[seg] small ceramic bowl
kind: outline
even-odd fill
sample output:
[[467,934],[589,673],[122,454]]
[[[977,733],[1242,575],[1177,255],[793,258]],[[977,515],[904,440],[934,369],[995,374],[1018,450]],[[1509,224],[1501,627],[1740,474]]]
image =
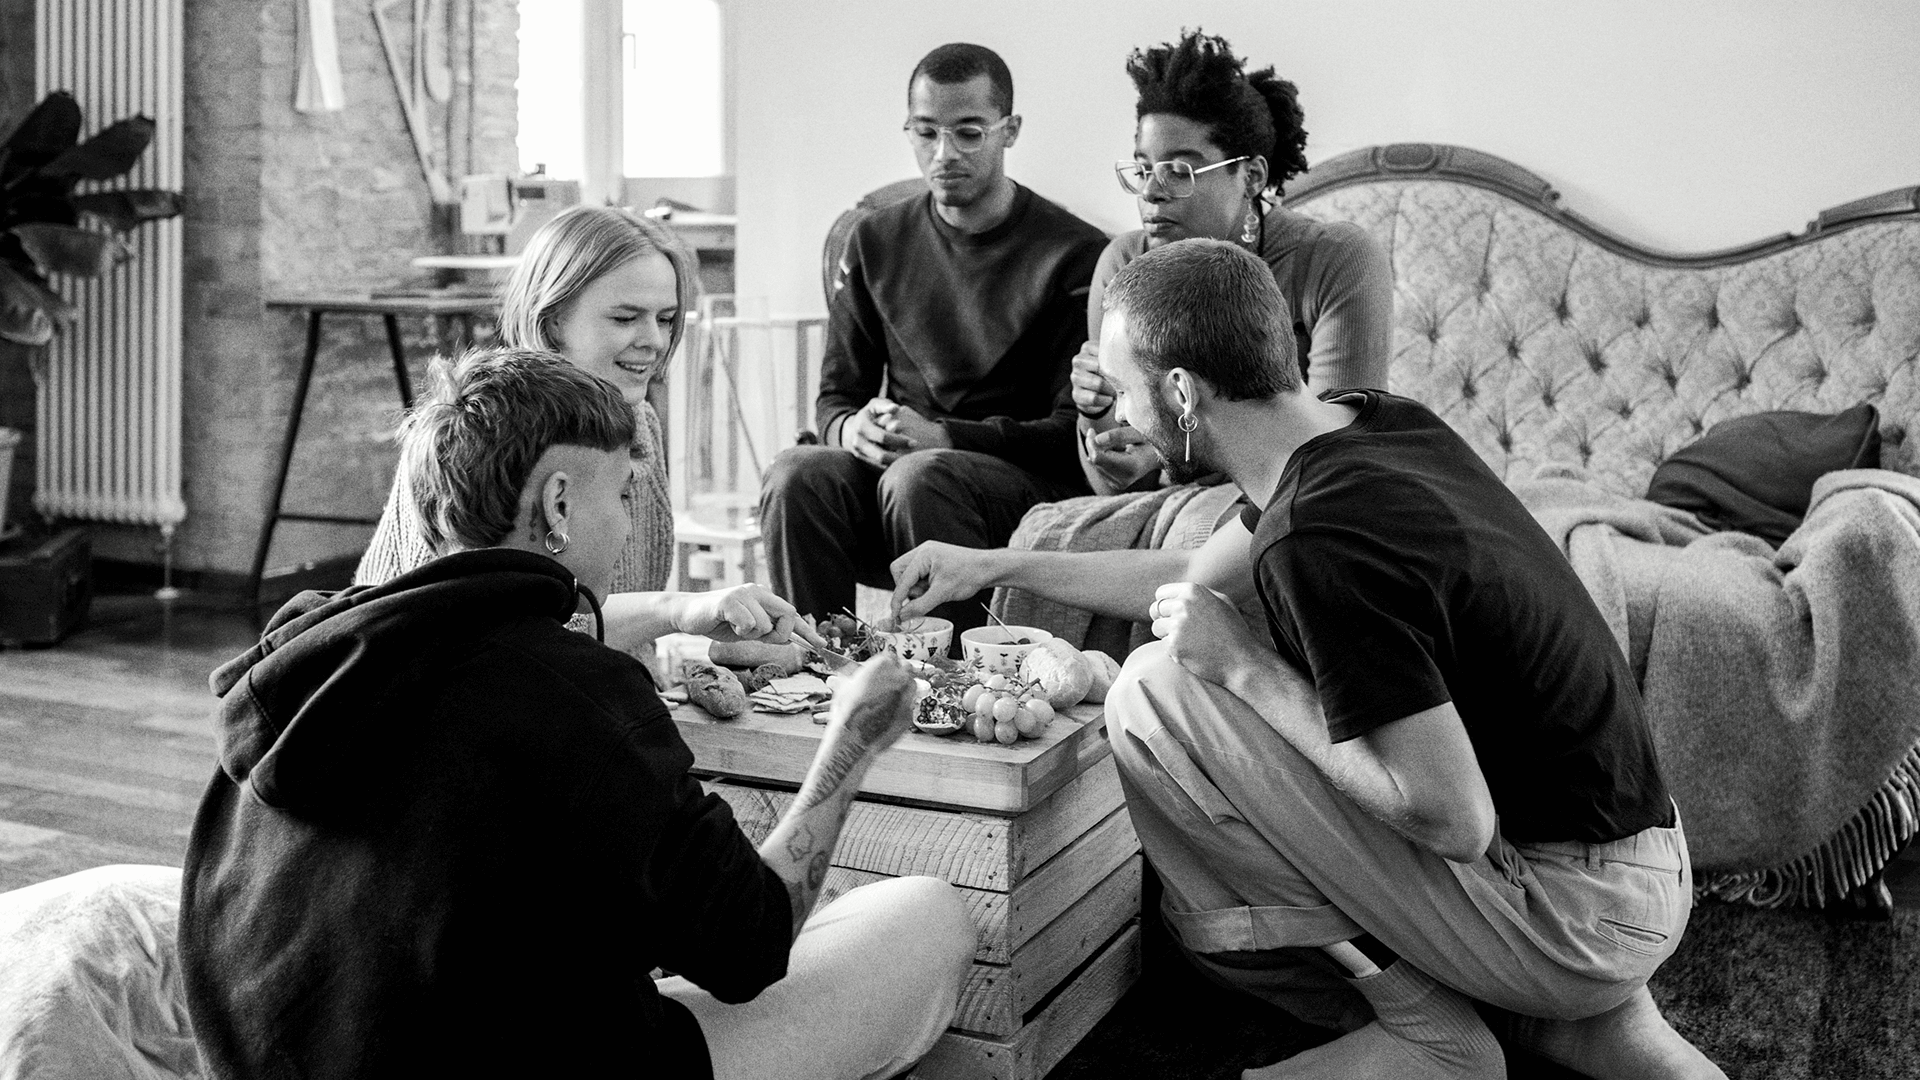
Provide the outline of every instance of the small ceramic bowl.
[[928,616],[909,620],[903,628],[896,629],[889,620],[874,624],[873,631],[886,641],[888,650],[903,660],[926,660],[938,656],[945,656],[951,646],[954,628],[950,620]]
[[965,630],[961,636],[963,655],[967,661],[989,672],[1016,675],[1026,654],[1053,637],[1048,631],[1033,627],[994,624]]

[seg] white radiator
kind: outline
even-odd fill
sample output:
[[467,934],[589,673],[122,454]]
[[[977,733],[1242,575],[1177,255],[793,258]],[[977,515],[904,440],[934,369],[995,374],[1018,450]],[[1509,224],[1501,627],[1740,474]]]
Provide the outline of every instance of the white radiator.
[[[60,278],[53,284],[80,309],[79,321],[60,330],[50,348],[48,375],[37,400],[37,510],[50,516],[159,526],[167,535],[186,516],[182,492],[182,222],[177,219],[142,225],[129,236],[136,257],[97,279]],[[37,0],[37,88],[41,93],[70,90],[85,112],[85,135],[136,113],[156,120],[156,139],[130,175],[98,186],[180,190],[183,180],[182,0]]]

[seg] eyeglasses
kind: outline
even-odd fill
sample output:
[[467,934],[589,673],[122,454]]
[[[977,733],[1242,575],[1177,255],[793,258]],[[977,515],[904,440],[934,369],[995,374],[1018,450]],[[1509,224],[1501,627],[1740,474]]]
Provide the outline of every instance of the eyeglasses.
[[1008,124],[1014,117],[1009,115],[990,125],[968,124],[949,126],[910,121],[902,127],[917,146],[931,147],[936,145],[942,136],[946,137],[957,150],[963,153],[977,152],[984,146],[987,135]]
[[1115,163],[1115,172],[1123,188],[1131,194],[1139,195],[1145,192],[1150,181],[1158,183],[1161,189],[1170,199],[1182,199],[1191,196],[1196,188],[1196,177],[1201,174],[1248,160],[1250,155],[1242,155],[1196,169],[1184,160],[1167,160],[1145,165],[1132,161],[1119,161]]

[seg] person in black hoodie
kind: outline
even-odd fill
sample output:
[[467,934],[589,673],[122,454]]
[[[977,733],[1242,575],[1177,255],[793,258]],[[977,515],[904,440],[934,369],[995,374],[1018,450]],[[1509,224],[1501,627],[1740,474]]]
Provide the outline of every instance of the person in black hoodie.
[[974,927],[951,885],[924,877],[853,890],[809,921],[838,833],[866,768],[909,724],[912,679],[893,661],[869,662],[841,689],[817,760],[788,814],[757,853],[722,802],[687,775],[693,760],[642,664],[565,626],[577,609],[594,609],[628,536],[633,415],[615,387],[549,353],[499,349],[435,364],[435,391],[403,425],[403,461],[427,537],[441,557],[384,585],[297,596],[274,617],[257,646],[216,671],[220,759],[192,829],[183,880],[180,947],[193,1026],[211,1075],[222,1077],[612,1076],[889,1076],[923,1055],[951,1018],[974,947]]

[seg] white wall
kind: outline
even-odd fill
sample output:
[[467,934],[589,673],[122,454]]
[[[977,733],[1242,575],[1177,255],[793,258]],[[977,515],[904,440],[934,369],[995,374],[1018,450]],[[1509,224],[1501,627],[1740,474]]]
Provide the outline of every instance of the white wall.
[[1122,66],[1130,48],[1173,39],[1184,24],[1227,36],[1238,52],[1300,84],[1312,162],[1366,145],[1405,141],[1451,142],[1498,154],[1539,173],[1560,190],[1567,206],[1632,239],[1673,251],[1710,251],[1801,228],[1820,209],[1920,180],[1920,4],[1909,0],[1241,0],[1073,0],[726,0],[733,53],[740,292],[767,296],[774,312],[820,311],[819,245],[834,217],[866,190],[916,173],[901,125],[907,75],[926,50],[946,41],[974,41],[997,49],[1012,68],[1024,133],[1009,157],[1010,174],[1111,232],[1133,226],[1134,210],[1111,176],[1109,161],[1131,154],[1132,89]]

